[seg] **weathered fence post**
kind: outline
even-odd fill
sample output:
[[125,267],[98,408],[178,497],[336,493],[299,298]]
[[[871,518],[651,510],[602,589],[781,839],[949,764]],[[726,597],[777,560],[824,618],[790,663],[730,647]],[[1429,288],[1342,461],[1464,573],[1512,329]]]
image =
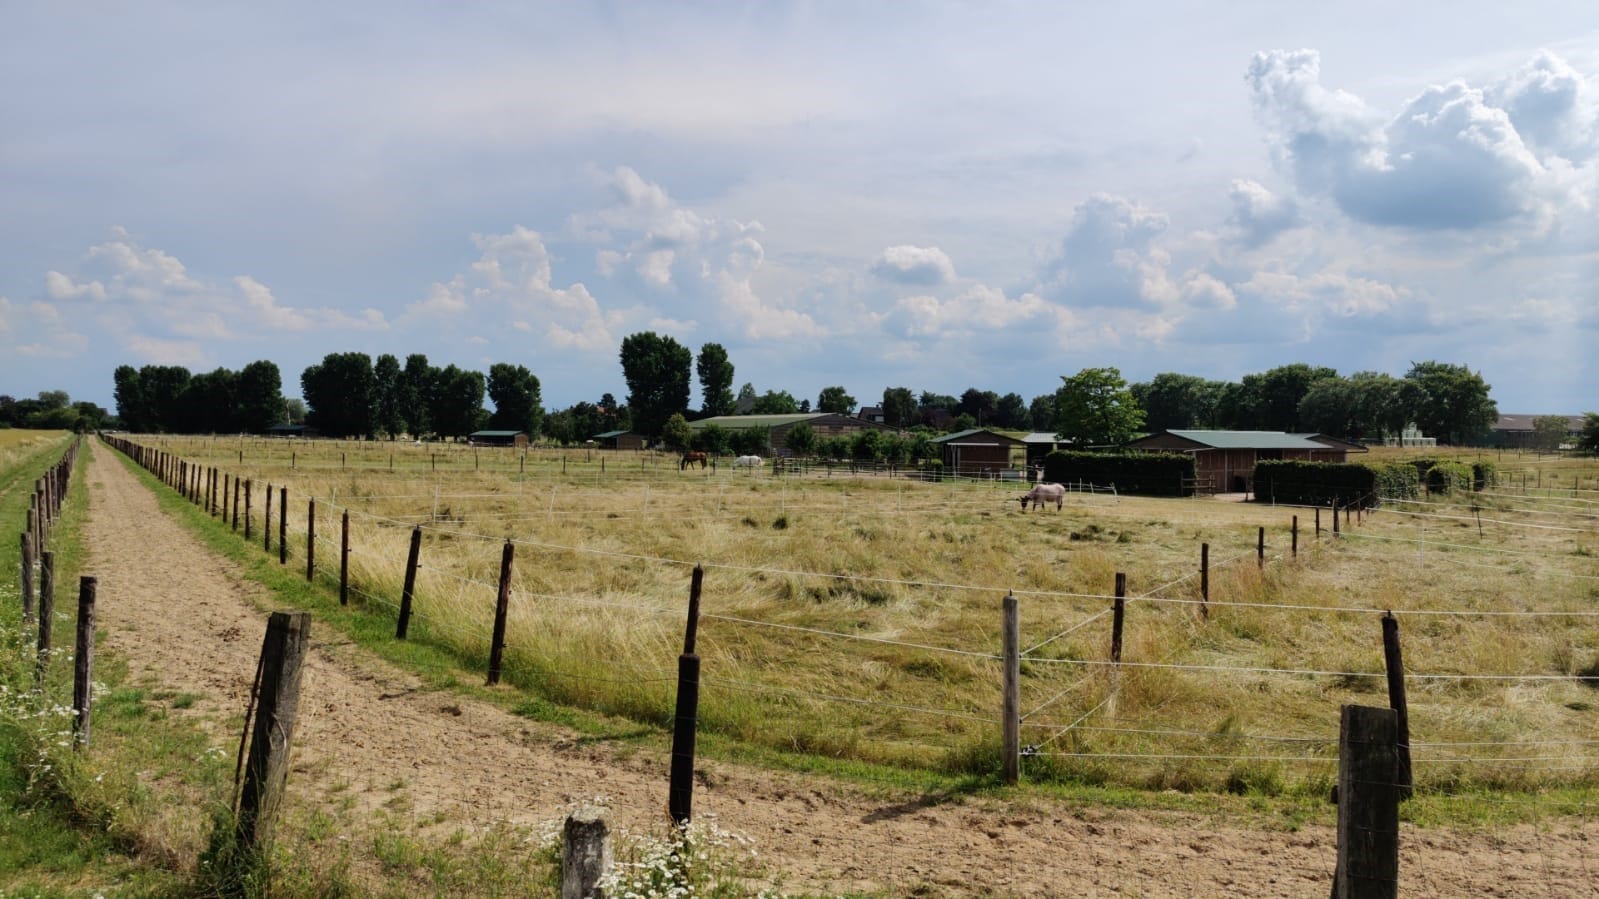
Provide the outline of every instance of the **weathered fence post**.
[[1314,533],[1315,539],[1319,540],[1321,532],[1321,521],[1320,508],[1319,506],[1315,508],[1315,514]]
[[47,666],[53,632],[54,555],[52,551],[45,551],[41,556],[41,571],[38,610],[39,615],[36,648],[36,681],[42,679]]
[[561,899],[594,899],[599,896],[599,883],[609,872],[612,862],[609,828],[602,809],[592,806],[583,806],[573,811],[567,818],[563,827]]
[[1398,899],[1398,814],[1399,790],[1394,781],[1396,758],[1397,714],[1394,710],[1345,704],[1341,711],[1336,865],[1332,893],[1333,899]]
[[274,821],[288,773],[289,752],[297,717],[303,660],[309,645],[310,613],[302,611],[272,613],[269,619],[260,662],[260,691],[236,822],[235,838],[242,849],[258,852],[270,842]]
[[411,534],[409,551],[398,618],[396,634],[397,639],[406,639],[413,600],[422,534],[420,525],[415,525]]
[[1111,661],[1116,664],[1120,664],[1122,651],[1126,588],[1126,577],[1124,572],[1115,572],[1115,582],[1111,652]]
[[279,556],[281,565],[286,565],[288,552],[287,545],[287,519],[288,515],[287,490],[286,485],[280,487],[279,502]]
[[1208,601],[1210,596],[1209,583],[1210,579],[1209,552],[1209,544],[1206,542],[1201,544],[1201,558],[1200,579],[1201,595],[1200,610],[1202,618],[1208,619]]
[[269,482],[266,486],[263,523],[264,543],[264,550],[270,553],[272,534],[272,508],[273,488]]
[[341,519],[341,543],[339,589],[339,599],[341,605],[348,605],[348,587],[349,583],[348,570],[348,563],[350,551],[349,540],[349,513],[347,509],[342,512]]
[[700,659],[696,653],[697,628],[704,569],[697,564],[691,576],[691,588],[683,651],[679,658],[678,680],[669,783],[669,814],[678,826],[687,824],[692,816],[693,780],[700,670]]
[[1299,532],[1298,519],[1297,515],[1293,515],[1291,523],[1291,554],[1293,558],[1297,558],[1297,550],[1299,538]]
[[95,577],[83,576],[80,580],[74,666],[74,748],[80,748],[88,743],[90,736],[90,716],[92,704],[92,660],[94,644],[94,616],[97,581]]
[[308,582],[314,580],[315,564],[315,542],[316,504],[314,498],[308,500],[306,544],[306,578]]
[[33,614],[34,598],[34,560],[33,535],[26,529],[20,536],[20,546],[21,606],[23,615],[26,619]]
[[1397,751],[1395,783],[1399,785],[1402,797],[1409,797],[1413,787],[1413,782],[1408,725],[1408,709],[1398,621],[1390,609],[1382,618],[1382,631],[1390,708],[1396,713]]
[[1263,568],[1265,561],[1265,529],[1263,525],[1258,528],[1257,547],[1257,567]]
[[244,490],[244,515],[243,536],[246,541],[252,539],[251,528],[251,514],[253,479],[245,481]]
[[1003,684],[1002,715],[1002,772],[1005,782],[1010,785],[1018,784],[1020,772],[1020,661],[1019,602],[1013,593],[1007,593],[1002,602],[1003,633],[1002,642]]
[[499,683],[511,588],[511,579],[514,555],[514,543],[508,538],[503,546],[495,615],[491,640],[487,678],[487,684],[494,685]]
[[239,504],[241,488],[240,479],[234,478],[232,484],[231,525],[233,531],[237,531],[239,527]]
[[1335,539],[1341,536],[1340,531],[1338,509],[1336,501],[1332,505],[1332,534]]

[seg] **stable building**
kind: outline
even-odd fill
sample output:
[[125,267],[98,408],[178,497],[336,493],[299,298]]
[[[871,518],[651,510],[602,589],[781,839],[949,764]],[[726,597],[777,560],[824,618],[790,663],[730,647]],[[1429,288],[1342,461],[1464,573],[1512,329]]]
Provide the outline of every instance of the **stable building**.
[[1012,460],[1013,451],[1026,446],[1022,440],[987,429],[969,429],[935,438],[931,441],[939,447],[945,473],[961,477],[990,478],[1002,477],[1001,473],[1015,470]]
[[480,430],[468,434],[468,443],[473,446],[526,448],[529,443],[529,438],[526,432],[515,430]]
[[601,448],[623,450],[643,450],[647,448],[648,440],[644,435],[628,430],[623,429],[604,432],[594,436],[591,440]]
[[1318,434],[1253,431],[1193,430],[1167,430],[1130,442],[1127,448],[1144,451],[1180,452],[1195,458],[1196,493],[1244,493],[1253,491],[1253,473],[1256,462],[1267,460],[1288,460],[1339,463],[1346,462],[1349,453],[1368,451],[1362,445]]
[[779,458],[792,455],[787,446],[787,439],[794,427],[802,423],[808,425],[819,440],[850,436],[867,429],[898,434],[899,430],[881,423],[845,414],[833,413],[796,413],[792,414],[715,416],[688,422],[691,431],[697,432],[713,425],[726,431],[735,431],[762,428],[766,429],[770,451]]

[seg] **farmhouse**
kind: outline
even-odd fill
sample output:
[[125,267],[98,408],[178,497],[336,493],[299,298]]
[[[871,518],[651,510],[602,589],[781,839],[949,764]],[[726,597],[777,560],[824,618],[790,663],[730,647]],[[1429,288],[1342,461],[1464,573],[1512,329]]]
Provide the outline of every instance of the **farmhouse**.
[[945,472],[967,477],[998,477],[1000,472],[1012,469],[1011,457],[1013,449],[1024,446],[1024,441],[986,429],[971,429],[934,438],[932,442],[940,447]]
[[627,430],[612,430],[595,435],[592,440],[602,448],[625,450],[644,450],[647,446],[647,438],[643,435]]
[[1253,471],[1256,462],[1264,460],[1293,460],[1342,463],[1346,461],[1349,452],[1367,452],[1364,446],[1318,434],[1295,434],[1265,431],[1167,430],[1131,442],[1128,447],[1135,450],[1185,453],[1194,456],[1197,480],[1196,491],[1200,493],[1231,492],[1250,492],[1253,488]]
[[690,429],[697,432],[711,425],[730,431],[763,428],[768,429],[768,444],[774,453],[780,456],[791,455],[787,449],[787,438],[794,426],[803,423],[810,426],[818,439],[850,436],[863,430],[876,430],[897,434],[897,429],[875,422],[849,415],[833,413],[798,413],[794,414],[717,416],[689,422]]

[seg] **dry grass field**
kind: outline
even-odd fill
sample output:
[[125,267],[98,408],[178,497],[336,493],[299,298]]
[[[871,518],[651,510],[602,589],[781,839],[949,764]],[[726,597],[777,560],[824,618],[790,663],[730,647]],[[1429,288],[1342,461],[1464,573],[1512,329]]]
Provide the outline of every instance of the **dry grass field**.
[[[1409,681],[1412,750],[1419,787],[1442,790],[1596,784],[1599,767],[1599,463],[1554,456],[1484,454],[1499,466],[1502,485],[1486,492],[1388,504],[1333,539],[1327,509],[1318,538],[1313,510],[1207,499],[1156,499],[1073,492],[1062,510],[1019,511],[1016,484],[921,481],[878,473],[677,470],[676,457],[593,451],[522,451],[352,442],[166,437],[143,442],[252,481],[255,539],[260,540],[264,485],[289,488],[290,565],[304,566],[307,498],[316,498],[319,578],[337,582],[340,513],[350,512],[352,601],[391,611],[398,604],[411,527],[424,529],[411,639],[439,642],[478,662],[487,657],[502,543],[517,544],[505,680],[539,698],[658,724],[669,723],[693,565],[706,569],[698,649],[704,664],[700,730],[751,748],[987,775],[998,769],[1001,597],[1014,591],[1022,613],[1024,774],[1030,778],[1149,787],[1267,792],[1323,788],[1335,773],[1338,704],[1387,702],[1379,615],[1390,608],[1399,617]],[[1115,573],[1128,575],[1124,665],[1108,665]],[[1201,543],[1211,545],[1210,604],[1202,615],[1198,571]],[[1259,527],[1266,528],[1266,565],[1255,565]],[[1299,553],[1291,553],[1291,516],[1299,516]],[[1419,453],[1376,450],[1375,458]]]

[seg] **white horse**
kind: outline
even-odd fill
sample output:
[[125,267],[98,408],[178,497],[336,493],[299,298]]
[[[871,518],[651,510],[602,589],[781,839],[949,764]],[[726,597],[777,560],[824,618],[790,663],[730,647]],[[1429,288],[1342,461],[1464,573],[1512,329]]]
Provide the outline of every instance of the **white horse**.
[[1034,509],[1049,502],[1055,502],[1058,511],[1062,508],[1066,490],[1065,486],[1055,483],[1040,483],[1032,488],[1029,493],[1020,497],[1022,511],[1026,513],[1030,501]]
[[756,455],[745,455],[734,458],[733,464],[735,468],[758,468],[763,466],[763,462],[762,458]]

